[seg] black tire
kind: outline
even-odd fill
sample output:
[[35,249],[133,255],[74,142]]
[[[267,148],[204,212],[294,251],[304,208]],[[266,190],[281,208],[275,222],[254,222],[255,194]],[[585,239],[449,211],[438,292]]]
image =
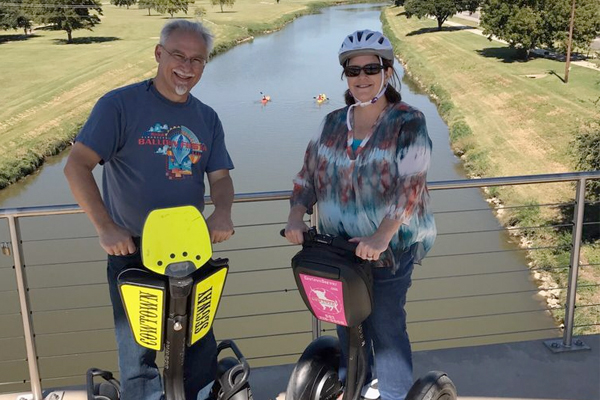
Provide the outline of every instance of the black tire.
[[444,372],[434,371],[429,371],[426,375],[419,379],[414,383],[406,397],[406,400],[457,400],[457,395],[456,388],[451,380]]

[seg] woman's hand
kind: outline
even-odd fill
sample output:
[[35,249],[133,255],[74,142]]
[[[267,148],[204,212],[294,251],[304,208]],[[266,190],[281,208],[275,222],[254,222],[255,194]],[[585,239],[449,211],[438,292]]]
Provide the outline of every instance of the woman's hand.
[[307,209],[303,206],[299,205],[296,205],[291,208],[289,215],[287,224],[285,228],[285,236],[290,243],[297,244],[302,244],[304,240],[303,233],[308,231],[309,227],[305,224],[303,219]]
[[358,245],[355,252],[356,256],[362,259],[371,261],[378,260],[381,254],[387,249],[389,244],[389,240],[381,234],[375,233],[374,235],[366,237],[356,237],[349,239],[349,242],[358,243]]
[[377,230],[373,235],[364,237],[355,237],[350,239],[349,242],[358,243],[355,254],[360,258],[371,261],[378,260],[381,254],[386,251],[392,238],[398,231],[401,225],[401,222],[397,220],[393,220],[385,218],[381,223]]
[[303,233],[308,231],[308,227],[301,218],[298,222],[298,220],[294,220],[290,219],[287,224],[285,228],[285,236],[290,243],[297,244],[302,244],[304,240]]

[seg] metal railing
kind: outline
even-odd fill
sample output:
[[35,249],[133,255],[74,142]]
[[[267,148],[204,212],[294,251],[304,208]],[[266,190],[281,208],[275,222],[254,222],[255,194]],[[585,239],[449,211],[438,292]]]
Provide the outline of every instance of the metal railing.
[[[580,256],[584,218],[586,180],[600,179],[600,171],[507,177],[432,182],[427,185],[431,191],[441,190],[475,188],[565,182],[576,182],[575,202],[569,204],[574,206],[568,285],[562,289],[567,290],[565,309],[564,328],[562,340],[549,343],[549,347],[559,351],[586,347],[578,341],[573,344],[573,335],[578,273],[580,264]],[[23,256],[22,236],[19,227],[19,220],[24,218],[57,215],[78,214],[84,212],[76,205],[16,208],[0,210],[0,218],[7,218],[10,236],[10,243],[3,243],[3,252],[10,247],[12,251],[21,318],[23,327],[30,384],[34,399],[42,400],[42,391],[34,331],[32,327],[32,318],[26,272],[22,262]],[[285,200],[289,198],[290,191],[279,191],[242,194],[235,195],[235,204]],[[324,329],[313,319],[311,332],[313,337],[318,336]],[[458,254],[447,254],[433,257],[452,257]],[[510,227],[497,230],[524,229]],[[531,229],[536,229],[544,227],[525,227]],[[211,204],[208,197],[206,203]],[[475,230],[470,232],[484,232]],[[458,276],[469,276],[466,274]]]

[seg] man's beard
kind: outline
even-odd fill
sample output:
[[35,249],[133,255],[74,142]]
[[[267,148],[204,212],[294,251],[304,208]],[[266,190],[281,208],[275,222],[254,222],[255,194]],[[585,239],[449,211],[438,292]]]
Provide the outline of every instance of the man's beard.
[[176,91],[177,95],[182,96],[188,93],[188,89],[186,86],[182,85],[175,85],[175,93]]

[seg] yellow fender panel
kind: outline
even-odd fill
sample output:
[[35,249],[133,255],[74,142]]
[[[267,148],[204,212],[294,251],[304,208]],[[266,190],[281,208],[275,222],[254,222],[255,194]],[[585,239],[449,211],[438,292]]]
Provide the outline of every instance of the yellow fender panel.
[[144,225],[142,237],[142,260],[145,267],[158,274],[180,277],[185,276],[204,265],[212,257],[212,246],[209,231],[203,216],[198,209],[192,206],[182,206],[170,208],[153,210],[148,216]]
[[163,328],[165,300],[165,290],[163,289],[144,286],[132,283],[125,283],[120,286],[121,295],[135,340],[140,345],[147,348],[160,351],[163,343]]
[[225,283],[226,275],[227,277],[228,267],[222,267],[194,284],[193,292],[190,305],[191,315],[190,331],[188,337],[190,346],[194,344],[208,333],[214,320]]

